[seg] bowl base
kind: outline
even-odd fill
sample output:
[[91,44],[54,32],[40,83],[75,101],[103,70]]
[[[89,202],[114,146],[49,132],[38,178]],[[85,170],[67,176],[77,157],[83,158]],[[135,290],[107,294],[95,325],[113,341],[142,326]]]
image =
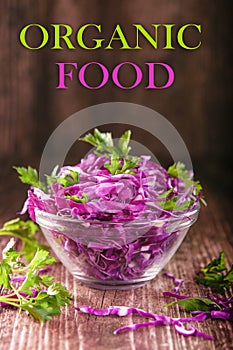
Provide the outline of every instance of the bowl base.
[[146,280],[138,281],[129,281],[131,282],[123,281],[110,281],[112,282],[106,281],[94,280],[86,279],[85,277],[81,277],[74,274],[74,277],[83,284],[91,288],[101,290],[126,290],[135,289],[141,287],[147,283],[151,278]]

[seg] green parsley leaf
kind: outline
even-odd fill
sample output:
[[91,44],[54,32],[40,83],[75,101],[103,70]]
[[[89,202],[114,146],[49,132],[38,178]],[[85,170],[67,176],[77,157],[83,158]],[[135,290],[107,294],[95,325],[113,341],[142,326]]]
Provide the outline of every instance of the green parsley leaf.
[[68,302],[69,299],[72,298],[72,297],[69,291],[59,282],[55,282],[51,285],[50,285],[47,291],[47,294],[51,296],[56,296],[58,306],[65,306],[66,301]]
[[80,197],[77,195],[66,195],[65,198],[72,200],[78,203],[86,203],[91,200],[90,199],[85,193],[82,193],[82,197]]
[[201,269],[202,272],[207,272],[214,271],[221,272],[226,270],[225,255],[223,251],[221,252],[220,253],[218,259],[213,259],[208,265]]
[[231,285],[232,282],[233,284],[233,264],[231,267],[229,271],[227,271],[227,269],[225,259],[224,252],[220,252],[218,259],[213,259],[209,264],[204,267],[200,269],[200,271],[196,274],[195,279],[196,282],[203,285],[208,286],[215,291],[219,292],[220,294],[224,294],[225,290],[229,290]]
[[[4,260],[0,264],[0,285],[9,290],[6,294],[0,296],[0,302],[17,307],[20,309],[25,311],[34,318],[42,322],[49,320],[55,315],[59,315],[61,312],[61,306],[64,306],[70,303],[72,296],[68,290],[59,282],[54,282],[54,277],[47,275],[40,276],[39,273],[41,268],[43,268],[55,262],[55,259],[49,255],[48,251],[38,249],[30,263],[26,265],[24,264],[21,252],[16,252],[13,248],[15,241],[11,240],[3,251]],[[20,286],[18,281],[14,286],[14,276],[18,277],[22,276],[22,281]],[[20,262],[13,268],[9,265],[17,261]]]
[[47,275],[44,275],[40,276],[40,283],[46,287],[49,287],[52,283],[53,285],[54,280],[54,276]]
[[[194,190],[196,198],[197,197],[203,189],[199,181],[193,181],[191,176],[189,172],[185,169],[185,165],[181,162],[177,162],[170,166],[167,171],[169,175],[175,177],[179,178],[183,180],[186,186],[186,190],[187,189],[192,186],[194,186],[195,190]],[[203,196],[200,199],[201,203],[206,206],[207,204]]]
[[79,183],[79,172],[71,170],[68,170],[71,172],[63,177],[59,177],[56,175],[50,175],[52,176],[46,175],[47,181],[47,186],[51,186],[52,183],[59,183],[64,187],[68,187]]
[[164,305],[165,307],[169,307],[177,304],[183,307],[186,311],[191,311],[189,312],[196,311],[209,311],[214,309],[215,308],[219,308],[219,307],[215,302],[208,298],[202,298],[198,297],[196,298],[187,298],[178,300],[168,304]]
[[3,260],[0,264],[0,287],[2,284],[4,288],[11,288],[10,281],[10,275],[12,272],[11,266],[6,262]]
[[92,134],[89,133],[82,138],[79,139],[86,142],[87,142],[91,144],[96,147],[95,151],[93,152],[99,155],[104,154],[108,157],[114,156],[112,157],[118,158],[125,155],[129,149],[128,150],[128,145],[130,134],[132,132],[128,131],[123,134],[119,142],[120,147],[118,147],[114,146],[114,143],[112,138],[112,134],[108,132],[104,133],[100,132],[98,129],[94,129],[94,133]]
[[[159,205],[165,210],[166,210],[170,211],[175,209],[176,210],[185,210],[189,208],[193,203],[193,201],[192,200],[188,200],[184,201],[181,203],[177,205],[177,200],[178,200],[177,196],[174,196],[170,199],[165,199],[159,202]],[[161,196],[160,198],[162,198]]]
[[172,188],[168,190],[163,193],[156,198],[162,199],[165,199],[175,190]]
[[121,173],[131,173],[131,171],[128,171],[135,168],[137,168],[137,164],[139,159],[136,157],[135,157],[131,159],[125,158],[124,161],[121,171]]
[[19,175],[20,180],[24,183],[41,189],[41,190],[45,191],[46,189],[45,185],[41,182],[39,180],[38,174],[37,170],[32,168],[33,167],[28,166],[28,168],[22,167],[15,167],[17,166],[13,167],[17,172]]
[[117,157],[116,159],[113,155],[111,158],[111,163],[109,164],[105,164],[105,166],[104,167],[109,170],[112,175],[115,175],[116,174],[119,169],[120,171],[120,169],[122,165],[121,166],[121,162]]
[[28,267],[29,268],[33,271],[42,269],[46,267],[48,265],[50,265],[56,262],[56,260],[55,258],[50,256],[48,251],[44,250],[40,250],[38,249],[35,254],[33,258],[29,264]]
[[101,133],[98,129],[94,129],[94,136],[97,143],[97,146],[101,144],[106,146],[106,147],[110,148],[114,146],[113,143],[112,137],[111,133],[107,132],[108,133]]
[[127,130],[120,138],[118,142],[118,146],[120,150],[122,156],[127,156],[131,149],[131,147],[129,147],[129,144],[131,135],[131,131],[129,130]]
[[89,133],[82,138],[79,139],[86,142],[87,142],[91,144],[96,147],[102,145],[103,148],[104,146],[106,150],[109,149],[110,149],[114,146],[111,133],[101,133],[98,129],[94,129],[94,134]]
[[35,319],[43,323],[44,321],[51,320],[53,315],[60,314],[60,310],[56,310],[56,312],[53,311],[53,308],[49,307],[48,303],[44,302],[43,303],[39,303],[34,301],[34,303],[32,304],[23,304],[21,305],[21,309],[25,311]]
[[11,238],[7,245],[3,250],[2,252],[3,260],[5,263],[9,264],[12,269],[18,268],[18,267],[22,266],[22,263],[20,261],[21,253],[15,250],[14,249],[15,242],[14,238]]
[[[61,306],[65,306],[66,304],[70,304],[70,302],[73,298],[67,289],[59,282],[55,282],[46,292],[42,291],[38,293],[38,295],[34,298],[32,302],[25,300],[21,303],[21,308],[24,310],[34,318],[42,322],[47,320],[51,320],[53,316],[61,314]],[[50,292],[53,291],[53,294]]]
[[224,281],[230,281],[228,282],[233,283],[233,263],[231,267],[231,268],[226,274],[224,277]]
[[105,166],[104,167],[110,171],[112,175],[121,174],[125,173],[134,175],[134,172],[131,170],[137,167],[138,158],[135,157],[131,159],[127,158],[124,159],[123,163],[123,165],[121,160],[113,156],[111,157],[111,161],[109,164],[105,164]]
[[179,162],[175,163],[171,166],[168,169],[168,174],[174,177],[177,177],[183,180],[190,180],[190,175],[188,171],[186,170],[185,169],[185,165],[183,163]]
[[0,236],[9,236],[13,237],[18,238],[22,241],[22,245],[21,254],[23,254],[25,259],[28,261],[30,261],[34,255],[35,251],[39,248],[40,249],[48,249],[48,247],[44,245],[43,245],[33,237],[38,230],[38,226],[31,220],[24,221],[19,219],[20,218],[16,218],[16,219],[6,222],[2,228],[0,230]]
[[79,179],[79,174],[80,173],[76,172],[77,173],[70,171],[75,174],[74,176],[70,175],[66,175],[63,177],[58,178],[57,181],[58,182],[65,187],[68,187],[78,183]]
[[82,138],[79,139],[86,142],[87,142],[96,147],[96,150],[93,152],[99,155],[104,154],[109,156],[110,155],[119,156],[119,152],[117,148],[114,145],[111,133],[107,132],[108,133],[101,133],[98,129],[94,129],[94,133],[93,135],[89,133]]
[[40,286],[41,282],[41,278],[40,277],[36,272],[37,271],[33,272],[33,271],[29,269],[28,271],[27,266],[25,268],[20,270],[21,271],[15,270],[14,271],[14,272],[25,276],[25,278],[22,284],[18,290],[21,292],[28,293],[26,294],[31,294],[31,290],[32,288]]
[[93,134],[88,134],[79,140],[87,142],[91,144],[96,147],[94,153],[98,155],[104,155],[110,159],[110,163],[105,164],[105,168],[109,170],[112,175],[118,174],[127,173],[134,175],[134,173],[131,169],[137,168],[138,158],[134,157],[128,155],[131,149],[129,145],[131,135],[131,131],[127,130],[120,138],[118,142],[118,146],[114,145],[111,133],[102,133],[97,129],[95,129]]

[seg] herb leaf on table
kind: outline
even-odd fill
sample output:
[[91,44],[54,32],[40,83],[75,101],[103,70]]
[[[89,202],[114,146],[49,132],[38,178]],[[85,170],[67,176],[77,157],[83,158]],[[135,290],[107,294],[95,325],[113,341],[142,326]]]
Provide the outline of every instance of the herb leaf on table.
[[219,256],[217,259],[213,259],[209,264],[204,267],[200,269],[200,271],[196,274],[195,279],[196,282],[203,285],[208,286],[215,291],[221,293],[219,294],[224,294],[225,290],[229,290],[231,285],[233,282],[233,263],[229,270],[227,269],[225,259],[224,252],[220,252]]
[[44,250],[38,249],[30,262],[26,264],[21,252],[16,251],[14,248],[14,239],[11,239],[3,251],[3,259],[0,263],[0,285],[2,284],[4,288],[6,288],[5,294],[0,296],[0,304],[2,307],[13,306],[25,311],[34,318],[42,322],[51,319],[53,316],[61,313],[60,307],[70,303],[72,296],[68,290],[59,282],[54,282],[54,277],[47,275],[40,275],[41,270],[56,262],[55,258],[50,256],[48,251]]
[[165,305],[163,306],[167,307],[172,306],[177,304],[183,307],[185,310],[190,312],[195,311],[209,311],[213,309],[215,307],[219,309],[220,307],[212,300],[208,298],[203,298],[199,297],[193,298],[187,298],[175,301]]
[[38,230],[38,226],[31,220],[24,221],[19,219],[20,218],[16,218],[16,219],[6,222],[0,230],[0,236],[9,236],[20,239],[22,243],[21,253],[27,261],[30,261],[33,257],[35,252],[39,247],[39,249],[48,250],[48,247],[42,244],[37,240],[33,237]]

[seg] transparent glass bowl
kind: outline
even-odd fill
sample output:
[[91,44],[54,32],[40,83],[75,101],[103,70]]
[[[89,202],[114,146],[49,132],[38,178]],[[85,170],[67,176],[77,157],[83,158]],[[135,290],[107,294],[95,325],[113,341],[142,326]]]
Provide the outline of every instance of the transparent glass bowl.
[[56,255],[73,276],[83,283],[93,288],[102,289],[127,289],[139,287],[156,276],[172,257],[180,246],[190,227],[197,219],[199,211],[199,204],[196,209],[189,213],[181,216],[142,222],[135,221],[118,223],[114,222],[106,222],[82,221],[77,219],[67,218],[36,209],[36,221],[41,228],[48,242]]

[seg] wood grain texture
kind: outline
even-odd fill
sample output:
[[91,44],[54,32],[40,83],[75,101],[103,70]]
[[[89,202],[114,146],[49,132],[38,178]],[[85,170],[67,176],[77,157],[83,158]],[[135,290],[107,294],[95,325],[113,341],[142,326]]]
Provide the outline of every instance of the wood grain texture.
[[27,50],[22,50],[18,39],[20,29],[29,14],[33,17],[33,8],[31,0],[25,0],[23,6],[16,0],[8,0],[0,3],[0,20],[1,26],[0,47],[1,45],[0,62],[1,79],[0,88],[0,122],[1,156],[18,153],[25,154],[31,149],[33,140],[33,134],[35,126],[34,111],[36,90],[35,89],[35,81],[32,77],[35,70],[35,61]]
[[[140,322],[144,319],[138,316],[119,317],[115,316],[105,317],[88,316],[75,310],[73,305],[90,305],[97,308],[102,308],[112,305],[122,305],[138,307],[149,311],[176,317],[186,314],[177,307],[166,309],[162,306],[170,300],[162,296],[162,291],[171,291],[173,286],[170,280],[163,276],[163,271],[152,281],[138,289],[125,291],[101,291],[88,288],[74,279],[61,264],[57,263],[53,268],[52,272],[57,280],[61,280],[74,295],[74,303],[64,308],[61,315],[56,317],[42,325],[16,310],[4,309],[0,311],[0,350],[87,350],[91,349],[100,350],[162,350],[191,350],[195,349],[202,350],[228,350],[233,349],[233,323],[217,320],[208,320],[197,325],[199,329],[214,336],[216,340],[214,342],[193,337],[186,338],[179,335],[169,326],[153,327],[140,329],[135,332],[126,332],[115,336],[111,333],[120,326]],[[220,251],[225,250],[227,262],[232,262],[233,252],[232,219],[232,211],[229,202],[226,198],[207,189],[206,194],[208,202],[208,207],[202,209],[198,220],[192,228],[178,251],[168,264],[165,270],[185,279],[185,283],[182,288],[182,293],[204,297],[209,291],[193,282],[193,276],[199,268],[218,255]],[[3,178],[1,182],[0,217],[0,224],[14,216],[19,207],[24,196],[24,188],[11,176],[3,191]],[[1,247],[5,244],[6,239],[1,239],[0,243]]]

